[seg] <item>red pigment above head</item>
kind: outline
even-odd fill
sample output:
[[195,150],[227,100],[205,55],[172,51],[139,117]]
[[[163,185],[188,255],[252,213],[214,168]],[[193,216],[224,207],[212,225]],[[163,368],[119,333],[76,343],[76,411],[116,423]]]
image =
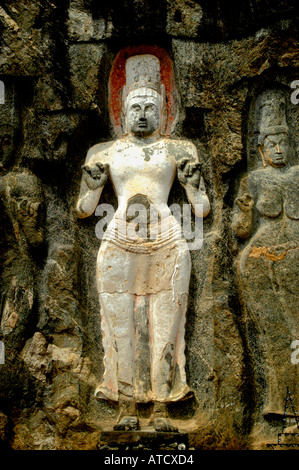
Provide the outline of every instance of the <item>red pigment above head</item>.
[[[169,137],[173,131],[177,120],[178,110],[178,97],[174,79],[172,63],[168,55],[165,50],[157,46],[136,46],[134,47],[128,47],[120,51],[117,55],[112,66],[109,79],[109,112],[112,125],[115,132],[119,138],[123,133],[123,122],[122,115],[124,100],[129,94],[138,93],[138,88],[149,89],[152,93],[159,94],[162,98],[165,104],[166,113],[163,134]],[[134,56],[138,56],[138,60],[128,60]],[[144,54],[144,60],[141,59]]]

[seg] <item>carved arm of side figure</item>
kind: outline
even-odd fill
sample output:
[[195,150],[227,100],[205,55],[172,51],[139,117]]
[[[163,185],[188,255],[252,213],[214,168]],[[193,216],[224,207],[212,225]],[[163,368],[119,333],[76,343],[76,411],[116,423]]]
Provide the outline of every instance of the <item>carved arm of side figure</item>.
[[[180,160],[177,165],[178,173],[178,179],[181,185],[184,187],[188,200],[192,207],[193,211],[197,217],[206,217],[210,211],[210,203],[207,195],[203,178],[201,175],[201,168],[202,164],[198,161],[198,157],[196,149],[194,145],[188,148],[189,151],[187,155]],[[198,211],[196,205],[202,205],[203,209],[203,213]]]
[[237,237],[244,239],[248,238],[251,235],[253,227],[253,213],[254,199],[251,195],[248,186],[248,178],[246,177],[241,180],[240,185],[238,197],[236,199],[235,203],[236,205],[232,223],[232,228]]
[[103,189],[108,177],[108,164],[100,163],[97,159],[97,145],[88,151],[85,163],[82,167],[83,173],[81,183],[80,192],[76,208],[78,216],[81,218],[89,217],[95,210],[100,198]]

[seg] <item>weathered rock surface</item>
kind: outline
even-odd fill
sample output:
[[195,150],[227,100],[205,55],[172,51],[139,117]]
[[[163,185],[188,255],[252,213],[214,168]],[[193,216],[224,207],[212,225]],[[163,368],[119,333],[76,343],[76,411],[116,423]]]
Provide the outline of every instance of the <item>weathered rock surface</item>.
[[[91,0],[36,2],[4,0],[0,8],[0,79],[5,83],[5,104],[0,104],[0,197],[1,233],[0,237],[1,285],[0,339],[5,345],[5,363],[0,365],[0,439],[15,449],[98,449],[101,431],[107,431],[119,412],[116,407],[96,402],[93,393],[103,375],[103,354],[95,278],[95,265],[99,242],[95,235],[96,217],[79,221],[74,210],[86,151],[91,145],[113,139],[108,110],[108,80],[113,61],[122,47],[147,43],[163,47],[172,59],[180,98],[180,114],[175,131],[176,137],[192,141],[197,148],[212,209],[204,224],[204,247],[192,253],[192,272],[186,331],[186,367],[188,382],[195,392],[195,399],[170,406],[171,416],[182,432],[189,432],[189,445],[202,449],[260,449],[277,439],[285,415],[290,429],[296,425],[292,408],[283,409],[287,388],[291,391],[294,409],[299,413],[298,363],[292,361],[292,341],[299,340],[296,300],[295,246],[298,227],[288,234],[288,255],[272,259],[284,253],[283,240],[270,233],[277,251],[263,249],[267,244],[259,244],[250,259],[252,266],[240,272],[238,260],[250,242],[238,237],[233,230],[238,208],[236,202],[247,176],[261,167],[255,125],[254,105],[261,92],[274,88],[282,91],[288,104],[287,117],[292,152],[291,167],[298,163],[299,127],[299,105],[291,103],[292,81],[299,80],[298,33],[298,12],[295,1],[253,1],[231,6],[212,1],[155,0],[95,2]],[[278,388],[273,396],[274,412],[264,416],[270,352],[274,354]],[[280,193],[295,195],[296,174],[290,174],[286,184],[278,181]],[[182,190],[175,182],[169,202],[187,202]],[[103,192],[103,201],[116,204],[111,184]],[[141,418],[146,422],[149,410],[140,409]],[[275,213],[278,206],[269,195]],[[261,223],[254,218],[254,231]],[[292,211],[291,219],[294,226],[297,219]]]

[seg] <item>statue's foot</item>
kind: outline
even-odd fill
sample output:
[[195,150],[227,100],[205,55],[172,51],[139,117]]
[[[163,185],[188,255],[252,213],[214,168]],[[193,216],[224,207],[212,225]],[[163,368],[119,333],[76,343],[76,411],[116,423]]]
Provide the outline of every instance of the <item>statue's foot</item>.
[[168,418],[164,417],[154,417],[152,422],[155,430],[158,432],[178,432],[178,429],[174,426],[173,426]]
[[113,428],[114,430],[125,431],[138,430],[139,426],[139,421],[137,416],[122,416],[119,421]]
[[263,412],[262,411],[263,416],[268,416],[275,415],[273,416],[283,417],[285,413],[285,410],[281,407],[282,408],[276,407],[272,407],[268,405],[269,406],[264,407]]
[[297,434],[299,433],[299,429],[298,424],[296,424],[294,425],[284,429],[284,433],[295,434],[295,433]]

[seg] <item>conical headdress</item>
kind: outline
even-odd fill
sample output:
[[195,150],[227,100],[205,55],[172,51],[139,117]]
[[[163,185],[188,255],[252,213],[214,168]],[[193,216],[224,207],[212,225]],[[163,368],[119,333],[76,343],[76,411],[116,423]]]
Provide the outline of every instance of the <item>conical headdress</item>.
[[264,93],[261,97],[258,108],[259,113],[259,136],[258,140],[259,144],[262,144],[264,139],[267,135],[282,133],[288,133],[289,130],[286,119],[286,103],[285,99],[282,94],[275,91],[270,91]]
[[161,82],[160,60],[156,56],[149,54],[134,55],[127,59],[126,64],[126,84],[123,89],[123,101],[124,103],[130,98],[137,96],[154,96],[160,99],[165,97],[165,90],[164,86]]

